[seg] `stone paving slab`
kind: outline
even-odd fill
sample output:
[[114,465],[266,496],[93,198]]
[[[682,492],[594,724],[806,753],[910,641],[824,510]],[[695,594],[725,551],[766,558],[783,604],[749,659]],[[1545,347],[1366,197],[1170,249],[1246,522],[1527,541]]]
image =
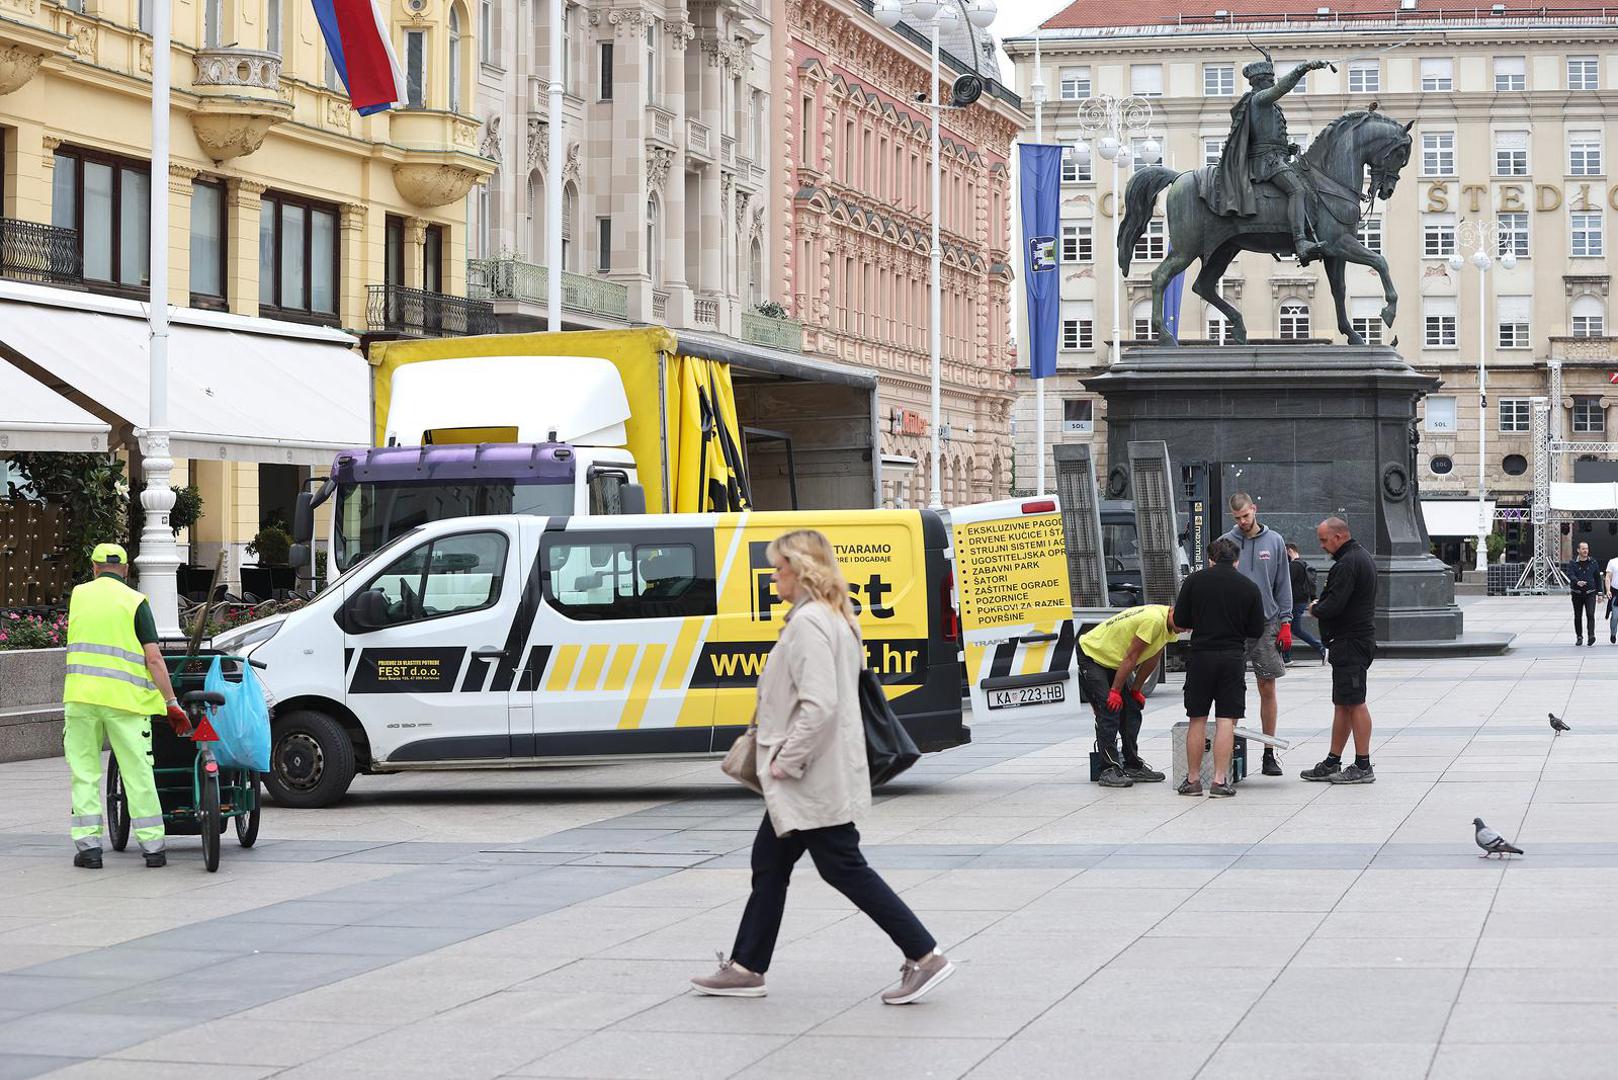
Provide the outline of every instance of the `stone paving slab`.
[[[1108,792],[1087,782],[1088,723],[979,720],[972,745],[929,757],[879,794],[863,831],[870,860],[911,903],[959,965],[955,977],[919,1007],[888,1009],[876,999],[898,972],[891,944],[804,864],[794,885],[766,1000],[696,999],[684,982],[727,946],[745,899],[758,800],[723,780],[711,762],[361,778],[343,806],[319,812],[267,808],[260,845],[247,852],[227,841],[220,873],[203,874],[195,839],[176,838],[168,870],[148,873],[133,855],[112,855],[99,875],[72,870],[61,828],[67,775],[57,760],[0,766],[0,1077],[638,1077],[910,1077],[1390,1078],[1609,1077],[1618,1035],[1618,955],[1611,914],[1618,883],[1618,714],[1612,707],[1618,648],[1572,649],[1562,598],[1470,600],[1468,629],[1516,631],[1518,648],[1496,660],[1378,660],[1370,678],[1378,784],[1350,789],[1252,777],[1230,801],[1179,799],[1168,784]],[[1329,726],[1329,672],[1306,661],[1281,681],[1281,732],[1299,743],[1284,762],[1290,774],[1319,758]],[[1142,752],[1166,764],[1179,684],[1172,679],[1148,705]],[[1477,859],[1469,820],[1480,815],[1529,851],[1511,862]],[[1574,732],[1552,739],[1544,711],[1566,716]]]

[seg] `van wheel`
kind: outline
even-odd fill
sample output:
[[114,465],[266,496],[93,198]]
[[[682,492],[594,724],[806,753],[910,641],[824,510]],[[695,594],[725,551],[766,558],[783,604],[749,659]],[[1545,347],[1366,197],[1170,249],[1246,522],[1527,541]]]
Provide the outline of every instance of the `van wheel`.
[[265,777],[266,787],[278,805],[293,808],[317,808],[333,805],[345,794],[355,774],[355,757],[353,745],[346,731],[331,717],[318,711],[299,709],[277,718],[272,730],[271,768]]

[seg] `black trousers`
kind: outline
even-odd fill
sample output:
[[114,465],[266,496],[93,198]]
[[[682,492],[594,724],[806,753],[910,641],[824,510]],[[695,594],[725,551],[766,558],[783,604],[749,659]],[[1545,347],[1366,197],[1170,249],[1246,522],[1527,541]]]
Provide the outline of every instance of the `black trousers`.
[[807,850],[823,880],[843,894],[885,931],[908,960],[919,960],[936,948],[936,942],[913,912],[866,862],[859,848],[859,834],[853,823],[797,832],[777,838],[767,811],[752,847],[752,891],[744,911],[731,954],[733,960],[750,971],[763,975],[769,968],[783,916],[790,876],[797,860]]
[[[1595,613],[1597,596],[1593,593],[1571,593],[1575,634],[1591,641],[1595,640]],[[1584,618],[1584,627],[1581,628],[1581,613]]]
[[[1123,705],[1120,713],[1107,710],[1107,698],[1117,673],[1115,669],[1107,669],[1085,655],[1079,657],[1079,675],[1086,696],[1094,711],[1097,749],[1110,764],[1119,766],[1139,764],[1138,738],[1143,722],[1142,712],[1135,704],[1128,691],[1123,692]],[[1122,759],[1118,753],[1120,737],[1122,744]]]

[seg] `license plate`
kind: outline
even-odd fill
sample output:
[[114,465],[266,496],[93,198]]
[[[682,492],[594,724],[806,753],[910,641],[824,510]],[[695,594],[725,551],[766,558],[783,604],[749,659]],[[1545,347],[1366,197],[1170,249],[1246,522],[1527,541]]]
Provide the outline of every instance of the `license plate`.
[[987,691],[987,701],[989,709],[1000,709],[1060,702],[1065,701],[1065,685],[1061,683],[1050,683],[1035,686]]

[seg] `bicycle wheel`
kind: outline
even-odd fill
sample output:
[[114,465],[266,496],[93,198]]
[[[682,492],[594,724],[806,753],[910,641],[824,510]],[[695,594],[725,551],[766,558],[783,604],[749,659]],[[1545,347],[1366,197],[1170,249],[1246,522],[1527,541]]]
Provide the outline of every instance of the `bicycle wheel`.
[[205,774],[203,778],[201,803],[199,813],[205,869],[209,872],[217,872],[220,856],[220,838],[222,822],[217,774]]
[[113,849],[120,852],[126,850],[131,828],[131,820],[128,812],[126,796],[115,756],[110,756],[108,764],[105,787],[105,798],[107,818],[107,830]]
[[246,788],[251,809],[234,817],[234,825],[240,846],[250,848],[254,845],[259,831],[262,803],[261,776],[254,771]]

